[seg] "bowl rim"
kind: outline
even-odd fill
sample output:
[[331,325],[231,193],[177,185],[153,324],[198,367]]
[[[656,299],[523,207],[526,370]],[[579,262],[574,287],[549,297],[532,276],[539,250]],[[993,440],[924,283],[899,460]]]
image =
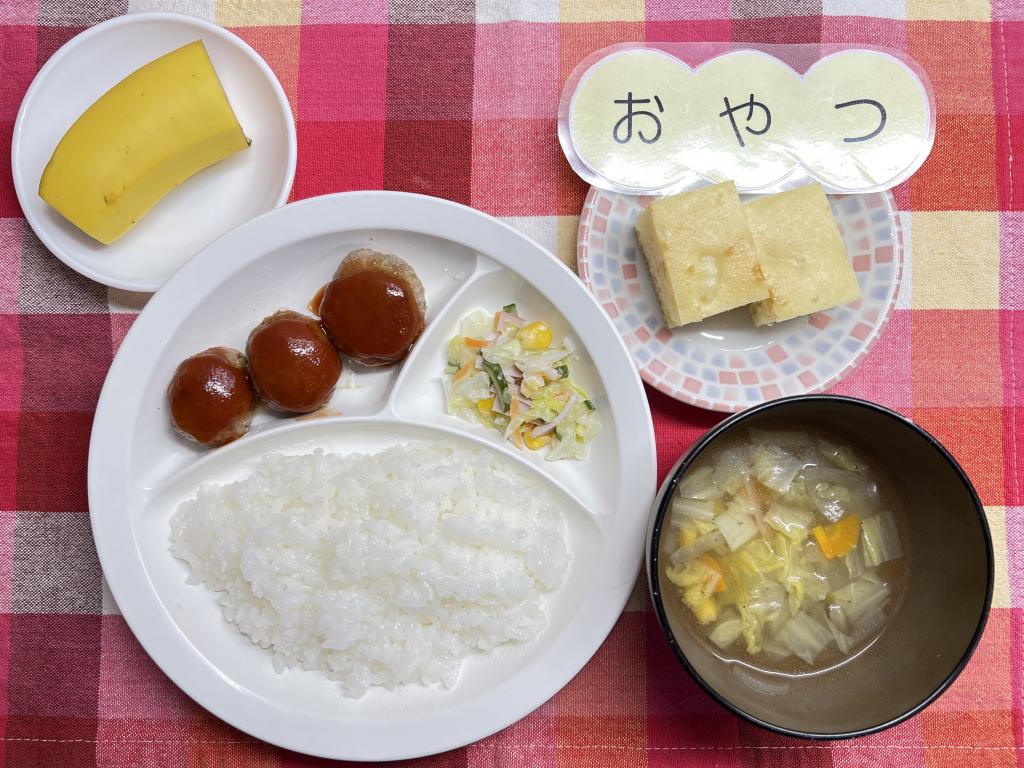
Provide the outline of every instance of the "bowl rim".
[[[673,467],[664,481],[656,501],[647,548],[647,570],[649,590],[659,625],[676,658],[702,689],[716,702],[744,720],[774,733],[811,740],[837,740],[853,738],[879,732],[901,723],[925,709],[951,685],[964,669],[974,652],[984,631],[991,608],[994,585],[994,551],[990,530],[982,502],[966,473],[944,445],[922,427],[895,411],[871,401],[846,396],[826,394],[804,394],[769,401],[729,416],[702,435]],[[669,625],[657,579],[658,547],[663,526],[672,498],[681,478],[692,463],[715,439],[741,422],[757,414],[796,402],[803,402],[808,400],[835,403],[867,409],[886,416],[910,428],[929,443],[947,462],[963,483],[975,508],[986,552],[986,589],[982,607],[975,630],[961,657],[942,681],[918,703],[901,714],[870,727],[849,731],[822,733],[793,729],[767,722],[747,712],[731,702],[706,682],[688,660]]]

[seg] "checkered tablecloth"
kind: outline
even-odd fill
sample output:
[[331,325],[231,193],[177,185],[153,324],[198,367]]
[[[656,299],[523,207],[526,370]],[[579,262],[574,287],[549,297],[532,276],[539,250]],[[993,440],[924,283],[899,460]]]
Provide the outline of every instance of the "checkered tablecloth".
[[[875,351],[836,391],[872,399],[910,416],[944,441],[969,472],[986,506],[997,552],[994,608],[978,651],[956,684],[924,713],[885,733],[851,742],[811,743],[773,736],[737,720],[700,691],[671,657],[641,588],[596,656],[560,693],[513,727],[473,745],[422,762],[426,765],[551,765],[979,766],[1024,764],[1024,511],[1021,458],[1024,430],[1024,1],[1018,0],[799,0],[795,2],[624,0],[299,1],[131,0],[0,0],[0,145],[7,149],[20,100],[36,71],[61,45],[88,25],[120,13],[157,9],[178,10],[214,20],[248,40],[276,70],[298,118],[299,159],[293,198],[367,187],[414,191],[467,203],[516,225],[571,265],[585,185],[570,172],[556,141],[556,111],[562,81],[581,58],[597,48],[623,41],[863,42],[907,51],[925,68],[935,91],[938,114],[935,150],[918,174],[895,190],[909,253],[898,307]],[[24,223],[6,161],[0,171],[0,762],[12,766],[288,766],[322,763],[264,745],[218,721],[189,700],[154,666],[131,635],[104,586],[86,514],[86,452],[95,403],[113,353],[147,297],[106,289],[71,272],[50,255]],[[661,475],[693,440],[720,418],[650,392]]]

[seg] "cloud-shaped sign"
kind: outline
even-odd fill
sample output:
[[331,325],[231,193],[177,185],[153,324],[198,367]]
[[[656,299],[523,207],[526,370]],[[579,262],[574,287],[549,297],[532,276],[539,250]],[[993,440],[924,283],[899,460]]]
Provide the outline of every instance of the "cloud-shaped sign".
[[817,180],[834,192],[864,192],[886,189],[908,178],[926,159],[934,139],[934,111],[927,82],[916,65],[892,53],[876,49],[842,49],[816,61],[801,74],[771,54],[749,48],[716,55],[693,69],[668,51],[671,47],[622,46],[583,64],[566,85],[560,117],[560,137],[569,162],[583,178],[599,187],[638,194],[671,192],[703,179],[714,181],[732,179],[743,192],[769,191],[790,180]]

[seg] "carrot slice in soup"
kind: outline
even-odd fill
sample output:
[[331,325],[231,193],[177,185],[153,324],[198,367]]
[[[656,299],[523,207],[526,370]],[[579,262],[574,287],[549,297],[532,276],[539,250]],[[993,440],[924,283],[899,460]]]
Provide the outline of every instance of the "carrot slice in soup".
[[844,517],[837,522],[827,526],[816,526],[813,530],[814,537],[826,558],[831,559],[844,556],[854,549],[859,541],[860,533],[860,521],[858,516],[853,513]]

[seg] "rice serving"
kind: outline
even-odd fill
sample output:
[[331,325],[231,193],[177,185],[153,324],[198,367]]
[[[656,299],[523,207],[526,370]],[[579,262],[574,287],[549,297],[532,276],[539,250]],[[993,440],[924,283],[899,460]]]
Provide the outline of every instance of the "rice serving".
[[569,566],[565,522],[556,498],[545,485],[486,450],[435,443],[410,443],[372,454],[267,455],[246,480],[224,485],[207,484],[179,507],[171,521],[171,552],[190,566],[189,581],[216,591],[223,615],[254,643],[273,652],[275,668],[318,670],[337,681],[346,696],[359,697],[371,686],[391,688],[412,683],[454,685],[465,657],[508,643],[529,641],[547,625],[542,596],[561,585]]

